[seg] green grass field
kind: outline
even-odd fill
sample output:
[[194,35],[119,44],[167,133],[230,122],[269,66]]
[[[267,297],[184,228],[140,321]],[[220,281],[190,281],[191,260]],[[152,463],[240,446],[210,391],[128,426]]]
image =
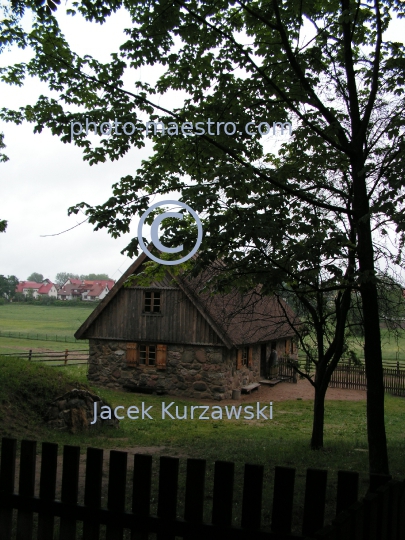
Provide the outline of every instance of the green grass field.
[[[360,495],[364,497],[368,484],[368,460],[366,430],[366,402],[330,401],[326,403],[324,450],[311,451],[309,447],[313,401],[299,400],[273,403],[273,420],[174,420],[161,418],[161,404],[173,401],[180,407],[202,404],[175,398],[135,394],[90,386],[91,390],[99,395],[113,407],[120,405],[127,407],[144,403],[146,407],[152,406],[153,420],[122,420],[118,429],[108,428],[76,434],[49,430],[43,423],[42,416],[50,400],[71,388],[87,385],[85,366],[58,369],[17,360],[0,359],[0,436],[23,438],[59,443],[60,453],[64,444],[80,446],[83,454],[88,447],[152,453],[154,457],[154,494],[156,489],[159,456],[165,455],[180,457],[179,508],[181,514],[184,497],[184,476],[187,457],[207,459],[206,514],[208,520],[212,498],[213,466],[218,459],[235,462],[234,515],[237,520],[240,510],[244,463],[264,464],[265,475],[263,523],[268,526],[270,520],[274,466],[278,465],[296,468],[294,515],[295,532],[298,532],[302,512],[306,469],[310,467],[328,470],[327,514],[325,519],[329,523],[334,516],[337,470],[354,470],[360,472]],[[405,400],[386,395],[386,424],[391,473],[394,478],[404,478],[405,436],[403,425]],[[152,510],[156,510],[156,496],[152,501]],[[132,455],[129,460],[130,469],[133,461]]]
[[[88,347],[85,342],[72,343],[64,344],[63,338],[73,339],[74,333],[86,319],[96,306],[92,305],[77,307],[42,306],[36,305],[11,303],[11,304],[0,305],[0,332],[39,334],[40,338],[48,334],[48,340],[31,340],[5,337],[0,335],[0,353],[9,353],[39,349],[46,349],[60,351],[65,349],[74,350]],[[382,329],[383,360],[389,362],[396,361],[405,364],[405,330],[400,331],[399,338],[389,334],[388,329]],[[359,357],[363,357],[362,345],[355,343],[354,347]],[[53,341],[56,335],[60,341]]]
[[11,303],[11,304],[0,305],[0,331],[27,334],[37,334],[41,337],[48,336],[48,340],[25,339],[4,337],[0,335],[0,353],[10,353],[24,351],[31,349],[46,349],[58,351],[67,348],[71,350],[83,349],[87,347],[86,342],[70,343],[66,344],[62,341],[54,341],[56,335],[61,340],[65,337],[72,339],[76,331],[94,309],[94,304],[87,307],[61,307]]
[[[399,336],[397,337],[394,335],[389,333],[388,329],[381,329],[381,341],[382,345],[383,361],[387,361],[391,362],[398,361],[401,363],[405,364],[405,330],[399,330]],[[359,356],[363,358],[364,354],[363,351],[359,351]]]
[[[326,522],[334,518],[337,470],[354,470],[360,473],[360,496],[364,495],[368,485],[368,462],[365,402],[328,401],[326,405],[324,450],[311,452],[309,446],[312,424],[313,401],[288,401],[273,404],[273,420],[221,420],[162,420],[160,414],[162,401],[174,401],[180,407],[202,404],[175,398],[135,394],[88,386],[86,374],[88,366],[70,366],[59,369],[10,358],[0,360],[0,436],[32,439],[59,443],[60,452],[64,444],[79,445],[84,453],[88,446],[110,449],[154,453],[154,467],[157,471],[159,455],[179,456],[181,460],[179,489],[184,491],[184,470],[187,457],[207,459],[207,490],[206,511],[208,517],[213,476],[213,464],[217,459],[235,462],[235,517],[239,512],[244,463],[264,464],[265,471],[264,507],[270,510],[263,515],[264,524],[269,524],[272,495],[272,475],[276,465],[296,467],[296,499],[294,505],[295,532],[299,532],[300,515],[302,511],[306,468],[328,469],[328,503]],[[153,406],[154,420],[133,421],[126,418],[121,421],[119,429],[103,428],[98,431],[73,434],[48,430],[41,419],[48,402],[71,388],[85,385],[114,407],[120,405],[127,407],[145,402],[146,406]],[[0,330],[5,331],[45,334],[71,337],[95,307],[83,308],[8,304],[0,307]],[[396,478],[403,478],[405,473],[405,434],[403,428],[405,399],[386,395],[386,424],[391,473]],[[0,353],[15,352],[31,349],[69,350],[86,348],[85,342],[66,343],[0,337]],[[405,362],[405,332],[397,342],[383,329],[383,356],[385,360]]]

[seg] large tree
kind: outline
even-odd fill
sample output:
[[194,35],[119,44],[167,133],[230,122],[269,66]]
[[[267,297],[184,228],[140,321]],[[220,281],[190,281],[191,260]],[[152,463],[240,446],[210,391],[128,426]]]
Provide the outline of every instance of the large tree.
[[66,272],[60,272],[56,274],[55,279],[57,285],[61,286],[65,284],[69,278],[75,279],[79,279],[79,275],[77,274]]
[[9,300],[13,298],[15,295],[16,288],[19,282],[18,278],[15,276],[8,276],[0,275],[0,297],[5,297]]
[[[104,204],[86,211],[96,228],[106,227],[115,236],[128,231],[133,216],[147,209],[151,194],[180,191],[184,202],[204,214],[205,252],[200,265],[221,256],[228,264],[243,264],[244,270],[234,282],[246,287],[246,275],[254,276],[270,293],[288,275],[289,287],[304,291],[307,272],[312,291],[313,272],[317,269],[337,294],[355,287],[362,300],[367,381],[367,416],[370,468],[374,472],[388,472],[376,269],[384,256],[390,265],[399,264],[405,226],[403,178],[404,172],[404,45],[383,40],[393,14],[403,15],[401,1],[351,1],[249,2],[161,0],[152,2],[125,0],[76,3],[74,9],[91,21],[103,22],[108,15],[123,5],[134,20],[119,51],[113,54],[109,65],[72,53],[53,16],[44,15],[28,34],[14,18],[3,25],[3,42],[33,47],[35,55],[31,62],[2,69],[3,81],[21,85],[28,74],[41,77],[60,98],[41,96],[36,104],[13,111],[2,110],[3,119],[16,122],[32,121],[39,132],[46,126],[64,142],[79,144],[90,164],[121,157],[133,145],[143,147],[145,132],[138,128],[128,135],[121,133],[125,122],[134,122],[140,129],[146,119],[183,124],[183,129],[154,135],[154,153],[134,176],[127,176],[113,186],[113,196]],[[127,89],[123,79],[127,69],[156,64],[165,65],[165,71],[155,86],[137,80],[135,90]],[[95,123],[120,121],[94,146],[76,123],[73,137],[71,121],[86,123],[86,119]],[[154,96],[175,89],[186,93],[184,105],[173,110]],[[281,129],[275,123],[289,120],[293,126],[291,138],[281,139],[282,149],[268,147]],[[186,227],[168,230],[168,236],[189,246],[192,240]],[[383,241],[399,234],[398,252],[394,253]],[[128,247],[131,254],[139,248],[135,238]],[[189,136],[195,128],[199,135]]]
[[[7,221],[5,220],[0,219],[0,232],[5,232],[7,228]],[[5,146],[3,139],[4,139],[4,134],[0,132],[0,150],[1,150],[6,147]],[[4,162],[8,160],[8,157],[4,154],[0,152],[0,162]]]
[[44,279],[44,276],[41,274],[36,272],[32,272],[27,278],[27,281],[32,281],[38,283],[42,283]]
[[102,273],[96,274],[98,273],[89,273],[91,274],[81,275],[80,274],[80,279],[85,280],[95,281],[100,280],[108,280],[110,279],[108,275],[109,274]]

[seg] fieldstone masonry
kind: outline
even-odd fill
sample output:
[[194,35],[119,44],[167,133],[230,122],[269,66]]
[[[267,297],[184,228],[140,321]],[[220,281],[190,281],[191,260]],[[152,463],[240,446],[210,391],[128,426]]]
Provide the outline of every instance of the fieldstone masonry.
[[95,339],[90,339],[90,350],[88,380],[95,384],[112,388],[124,388],[131,391],[146,392],[204,399],[228,399],[232,397],[232,390],[258,380],[260,372],[259,348],[255,347],[253,351],[253,367],[236,370],[236,361],[226,347],[212,346],[168,345],[167,354],[166,369],[156,369],[155,367],[143,366],[128,367],[126,361],[126,342]]
[[[100,397],[85,390],[75,389],[55,399],[48,408],[45,418],[48,427],[62,431],[68,431],[72,433],[98,427],[102,425],[109,425],[113,427],[118,427],[120,421],[115,418],[108,420],[101,419],[99,416],[101,407],[106,404],[102,401]],[[94,419],[94,402],[97,402],[98,419],[96,423],[91,425]]]

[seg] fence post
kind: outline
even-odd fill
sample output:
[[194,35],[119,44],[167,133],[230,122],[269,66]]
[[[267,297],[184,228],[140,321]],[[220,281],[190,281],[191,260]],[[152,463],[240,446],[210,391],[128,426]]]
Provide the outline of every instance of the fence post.
[[[21,443],[20,468],[19,487],[19,495],[33,498],[35,490],[36,449],[36,441],[23,440]],[[17,522],[16,539],[32,540],[33,532],[33,512],[20,509],[17,514]]]
[[264,467],[261,465],[255,465],[245,464],[243,490],[241,527],[253,530],[257,530],[260,528],[262,503],[263,479]]
[[66,349],[65,352],[64,365],[68,364],[67,363],[68,357],[68,349]]
[[32,350],[30,349],[29,351],[28,360],[31,361],[32,357]]
[[16,456],[17,443],[16,439],[4,438],[2,440],[0,475],[0,483],[1,489],[0,494],[3,498],[5,505],[0,508],[0,537],[5,539],[12,538],[12,532],[13,510],[7,503],[14,492]]
[[214,471],[213,505],[212,508],[212,524],[225,527],[229,527],[232,523],[232,509],[233,497],[234,475],[234,462],[216,461]]
[[[161,456],[160,460],[159,479],[158,506],[157,509],[157,516],[165,520],[172,521],[176,518],[178,490],[178,482],[179,458]],[[156,540],[175,540],[175,535],[166,531],[162,532],[159,531],[156,536]]]
[[[185,504],[184,517],[185,521],[196,524],[203,524],[204,497],[206,461],[201,459],[188,459],[187,462],[186,485]],[[192,533],[194,534],[188,533],[182,538],[185,540],[203,540],[204,535],[199,535],[197,531]],[[143,540],[147,540],[148,539],[144,537]]]
[[[63,451],[62,481],[61,494],[61,501],[69,505],[76,506],[78,501],[79,470],[80,458],[80,447],[65,445]],[[70,515],[65,517],[61,517],[60,522],[60,533],[59,540],[70,540],[76,538],[76,519],[73,513]]]
[[[126,488],[127,460],[127,452],[111,450],[110,455],[108,485],[107,506],[108,510],[119,513],[125,512]],[[106,539],[111,540],[123,540],[123,527],[118,520],[114,523],[108,524],[106,528]]]
[[313,534],[324,527],[324,519],[326,498],[327,472],[326,470],[313,469],[307,469],[305,490],[304,509],[302,532],[303,536]]
[[[152,475],[152,456],[143,454],[135,454],[134,458],[133,479],[132,504],[132,512],[138,519],[142,518],[146,520],[150,514],[151,489]],[[142,531],[138,531],[138,528],[134,528],[131,532],[131,540],[148,540],[149,536],[148,529],[142,529]],[[185,506],[187,509],[187,482],[186,485],[186,501]]]
[[294,488],[295,476],[295,469],[293,468],[276,466],[274,476],[274,488],[271,530],[273,533],[290,534],[291,532],[293,509]]
[[[39,497],[42,501],[46,501],[51,504],[55,499],[57,472],[58,445],[54,443],[47,443],[45,441],[42,445],[41,463],[40,480]],[[38,538],[42,540],[53,540],[54,536],[54,515],[46,514],[40,512],[38,516]]]
[[342,512],[346,510],[350,507],[357,502],[358,496],[359,473],[352,471],[338,471],[337,499],[336,502],[336,515],[338,515]]

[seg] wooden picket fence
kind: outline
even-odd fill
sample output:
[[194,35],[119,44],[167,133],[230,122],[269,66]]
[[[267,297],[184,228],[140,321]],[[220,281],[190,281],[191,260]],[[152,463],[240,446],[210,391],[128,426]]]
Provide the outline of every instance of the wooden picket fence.
[[332,540],[403,540],[405,536],[405,507],[404,482],[387,482],[389,477],[374,475],[370,478],[372,490],[385,485],[366,497],[362,503],[357,503],[359,474],[355,472],[339,471],[337,486],[337,519],[333,529],[323,529],[326,500],[327,470],[307,469],[301,535],[291,534],[293,510],[295,469],[286,467],[276,467],[274,474],[271,532],[261,527],[264,466],[245,464],[240,527],[233,526],[234,464],[230,462],[216,461],[214,471],[211,523],[204,522],[206,460],[188,458],[186,471],[184,517],[178,517],[179,458],[160,457],[156,515],[151,515],[152,471],[152,455],[134,454],[131,494],[131,511],[126,510],[128,453],[110,450],[106,509],[102,505],[103,449],[87,448],[83,505],[78,502],[80,447],[64,446],[61,482],[61,498],[56,500],[58,444],[42,443],[41,466],[38,491],[36,480],[36,441],[22,441],[20,450],[18,495],[14,489],[17,458],[17,439],[2,438],[0,478],[0,539],[5,540],[55,540],[55,517],[60,517],[58,540],[77,540],[77,522],[83,522],[82,540],[100,540],[101,525],[105,526],[105,540],[123,540],[124,536],[133,540],[149,540],[151,532],[157,540],[173,540],[180,538],[187,540],[291,540],[322,538]]
[[363,390],[367,390],[367,381],[364,366],[358,366],[347,363],[339,363],[332,375],[329,386],[333,388],[358,389]]
[[[357,365],[347,361],[343,361],[338,364],[333,373],[328,387],[336,388],[366,390],[367,388],[367,380],[364,365]],[[391,394],[405,397],[405,368],[398,362],[385,362],[383,366],[383,378],[385,391]],[[279,362],[279,368],[278,377],[290,382],[297,382],[296,373],[294,369],[294,365],[298,365],[301,370],[305,372],[305,366],[303,361],[298,362],[287,358],[282,358]]]
[[[364,365],[358,366],[347,363],[339,363],[332,375],[329,386],[332,387],[367,390],[367,380]],[[405,396],[405,371],[399,363],[394,363],[390,366],[386,364],[383,368],[383,378],[385,391],[391,394],[401,396]]]

